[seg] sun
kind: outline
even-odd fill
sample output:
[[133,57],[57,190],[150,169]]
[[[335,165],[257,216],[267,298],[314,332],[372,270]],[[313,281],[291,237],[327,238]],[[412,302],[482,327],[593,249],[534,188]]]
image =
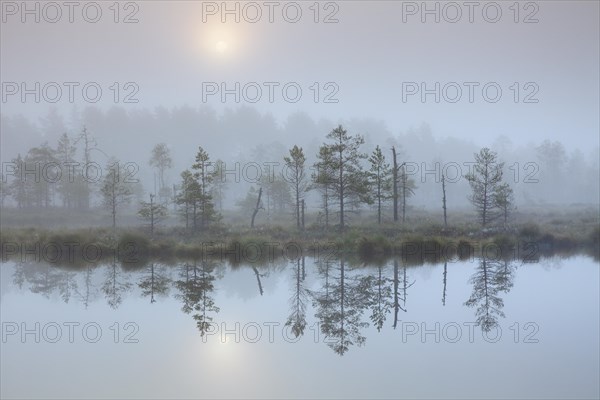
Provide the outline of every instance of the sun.
[[197,30],[193,36],[199,46],[202,56],[211,59],[216,62],[227,62],[235,58],[240,57],[247,46],[242,46],[241,38],[245,43],[249,35],[243,35],[239,27],[225,24],[219,24],[215,26],[210,24],[203,25]]
[[228,48],[228,46],[227,42],[223,40],[219,40],[215,45],[215,48],[217,52],[222,54],[226,52]]

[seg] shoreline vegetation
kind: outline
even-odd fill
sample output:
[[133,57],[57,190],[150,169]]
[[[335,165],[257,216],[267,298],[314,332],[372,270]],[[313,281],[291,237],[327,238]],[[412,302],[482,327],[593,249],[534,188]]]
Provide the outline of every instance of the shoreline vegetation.
[[[256,178],[244,177],[243,186],[235,189],[235,206],[223,203],[227,189],[241,181],[236,172],[240,164],[211,158],[206,148],[198,145],[193,163],[179,173],[179,182],[170,184],[166,174],[174,166],[169,144],[157,143],[152,149],[145,174],[154,173],[154,189],[149,193],[137,176],[139,165],[109,157],[104,170],[97,162],[95,180],[88,174],[96,139],[85,126],[75,137],[64,132],[53,148],[48,142],[30,149],[24,157],[19,154],[9,163],[0,188],[2,215],[0,238],[2,259],[30,258],[58,263],[93,263],[113,259],[124,264],[138,265],[152,259],[226,259],[233,263],[263,263],[282,258],[294,260],[307,255],[323,260],[350,257],[366,263],[400,256],[408,263],[441,262],[475,257],[519,259],[530,263],[545,255],[587,253],[598,259],[599,235],[599,205],[596,197],[583,196],[590,204],[566,203],[565,197],[556,194],[575,190],[570,184],[555,185],[559,159],[566,159],[563,144],[546,140],[536,148],[536,156],[543,168],[538,176],[518,179],[512,164],[506,164],[495,150],[485,147],[474,153],[467,174],[459,170],[452,178],[446,169],[429,170],[424,162],[419,178],[415,163],[398,142],[389,148],[367,146],[364,135],[350,133],[341,125],[334,127],[310,153],[295,144],[261,166],[255,156],[250,164],[256,171]],[[68,177],[62,174],[61,164],[72,166]],[[420,190],[429,200],[412,198]],[[595,190],[586,179],[584,193]],[[536,175],[539,165],[531,162],[534,169]]]
[[113,229],[109,227],[76,228],[12,227],[3,224],[0,234],[1,261],[16,260],[42,261],[73,266],[106,262],[113,259],[132,268],[152,260],[183,260],[216,259],[227,260],[234,265],[264,263],[283,258],[292,261],[301,257],[315,257],[321,260],[334,260],[342,256],[364,263],[378,263],[393,257],[400,257],[409,264],[449,262],[477,257],[520,259],[524,262],[535,262],[542,256],[588,254],[596,260],[600,258],[600,230],[597,216],[579,212],[575,215],[566,215],[561,218],[537,218],[539,223],[531,222],[532,217],[506,227],[482,228],[468,222],[449,226],[427,223],[427,219],[401,226],[393,224],[347,226],[343,232],[332,228],[328,232],[317,226],[308,226],[305,230],[276,225],[248,228],[221,223],[201,232],[193,234],[178,226],[162,226],[151,234],[148,228],[142,226]]

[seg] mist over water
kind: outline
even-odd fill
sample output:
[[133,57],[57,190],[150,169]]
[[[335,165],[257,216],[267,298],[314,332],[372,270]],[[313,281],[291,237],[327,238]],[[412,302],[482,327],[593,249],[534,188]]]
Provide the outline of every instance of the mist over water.
[[322,1],[318,2],[188,1],[52,2],[0,0],[0,398],[598,398],[600,394],[599,312],[600,208],[600,4],[592,1]]

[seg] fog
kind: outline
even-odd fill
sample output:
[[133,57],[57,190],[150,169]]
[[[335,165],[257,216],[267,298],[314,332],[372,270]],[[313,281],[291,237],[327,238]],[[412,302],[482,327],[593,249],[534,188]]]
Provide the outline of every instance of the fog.
[[[30,120],[22,116],[2,116],[2,156],[6,183],[12,179],[10,165],[19,153],[24,157],[30,149],[46,143],[55,149],[60,136],[65,132],[74,137],[80,134],[83,125],[95,139],[97,151],[91,151],[91,161],[104,167],[112,156],[122,163],[135,163],[134,177],[140,180],[145,193],[155,193],[156,170],[149,165],[152,149],[157,143],[167,143],[174,165],[164,173],[167,187],[180,183],[180,173],[192,166],[199,145],[203,147],[213,160],[223,160],[229,173],[223,177],[228,186],[223,201],[224,208],[235,208],[238,201],[244,198],[250,186],[260,187],[260,178],[268,178],[270,170],[279,177],[284,171],[283,158],[295,144],[304,149],[309,167],[315,162],[319,147],[325,140],[326,134],[341,123],[350,133],[363,135],[366,141],[361,150],[370,154],[377,144],[381,147],[387,160],[391,160],[391,146],[399,148],[399,160],[408,164],[407,172],[418,186],[409,203],[411,207],[439,210],[441,206],[441,173],[448,178],[448,203],[454,208],[468,207],[469,187],[464,175],[468,173],[481,146],[487,146],[498,153],[499,161],[505,162],[504,175],[515,191],[516,204],[521,207],[558,204],[598,204],[599,161],[598,145],[582,149],[572,148],[560,142],[543,141],[517,145],[508,135],[500,135],[489,141],[438,135],[427,123],[394,133],[385,122],[372,119],[328,120],[315,120],[305,113],[299,112],[289,115],[281,124],[269,113],[261,113],[252,107],[240,107],[220,113],[207,106],[196,108],[184,106],[179,108],[129,111],[122,107],[113,107],[105,111],[97,107],[87,107],[64,118],[55,108],[39,120]],[[317,199],[314,195],[309,207],[318,208]],[[82,160],[82,145],[75,160]],[[63,165],[62,171],[65,176],[69,170]]]
[[0,311],[1,317],[0,398],[329,398],[598,398],[598,331],[600,231],[600,1],[405,1],[373,0],[309,1],[0,1]]
[[[221,206],[232,210],[271,168],[280,175],[284,157],[295,144],[303,148],[310,168],[327,134],[341,123],[350,135],[362,135],[366,141],[360,150],[368,155],[379,145],[389,163],[393,145],[417,188],[409,203],[411,208],[440,209],[441,175],[447,176],[449,206],[467,208],[468,183],[464,178],[477,151],[486,146],[497,152],[504,165],[504,178],[512,185],[517,206],[598,203],[599,116],[598,3],[563,1],[514,5],[398,2],[286,3],[153,2],[70,6],[2,2],[2,57],[1,152],[4,184],[10,180],[12,160],[45,143],[54,148],[64,132],[74,140],[85,127],[96,143],[88,158],[104,167],[111,157],[122,163],[133,163],[145,194],[156,192],[156,170],[148,165],[153,146],[165,142],[174,161],[164,177],[166,187],[179,184],[181,171],[190,168],[200,145],[214,160],[224,160],[229,180]],[[318,195],[309,192],[307,207],[317,209]],[[76,159],[83,160],[81,142]]]

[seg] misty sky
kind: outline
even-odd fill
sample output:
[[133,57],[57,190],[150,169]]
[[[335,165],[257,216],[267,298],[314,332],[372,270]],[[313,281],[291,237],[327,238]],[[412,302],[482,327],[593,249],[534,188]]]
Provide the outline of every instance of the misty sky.
[[[98,106],[114,106],[110,85],[119,81],[121,98],[129,92],[122,85],[133,81],[139,88],[137,104],[118,103],[127,109],[208,105],[220,111],[230,106],[249,105],[282,121],[295,111],[305,111],[315,119],[343,120],[353,118],[371,118],[384,121],[393,133],[428,123],[436,136],[456,136],[487,146],[499,135],[506,135],[516,143],[539,142],[546,138],[584,149],[599,145],[599,3],[595,1],[541,1],[520,6],[517,24],[511,2],[499,2],[502,15],[498,23],[485,22],[483,11],[486,1],[473,9],[473,23],[469,22],[469,8],[461,6],[462,17],[455,24],[444,21],[455,17],[456,9],[442,8],[448,3],[440,2],[440,23],[435,23],[433,15],[426,15],[426,23],[421,23],[421,10],[410,16],[412,3],[387,1],[342,1],[320,6],[319,23],[314,22],[313,2],[298,2],[303,13],[298,23],[288,23],[283,17],[284,1],[273,11],[274,23],[269,23],[268,8],[258,1],[263,16],[257,23],[246,23],[240,2],[240,23],[236,23],[233,15],[226,15],[227,22],[222,24],[220,11],[210,16],[202,10],[222,3],[146,1],[120,9],[119,20],[134,11],[139,23],[114,23],[111,2],[101,2],[102,16],[98,23],[87,23],[82,17],[82,7],[74,9],[74,23],[68,22],[68,9],[63,6],[61,19],[55,23],[45,22],[42,9],[40,23],[34,23],[34,15],[25,15],[27,22],[21,23],[21,2],[2,2],[1,36],[1,78],[3,86],[2,114],[7,115],[21,114],[34,119],[47,113],[50,106],[56,106],[66,117],[73,108],[65,86],[57,104],[35,103],[30,95],[23,104],[19,95],[6,94],[6,83],[80,82],[75,91],[75,102],[80,109],[91,104],[82,99],[80,87],[87,82],[98,82],[104,92]],[[231,94],[224,104],[218,94],[203,100],[203,82],[225,82],[230,86],[256,81],[263,89],[261,100],[254,105],[242,98],[238,105]],[[463,90],[459,102],[434,101],[434,95],[428,95],[424,104],[418,94],[403,99],[403,82],[425,82],[428,88],[456,81]],[[297,82],[303,93],[298,103],[286,102],[280,88],[287,82]],[[502,90],[501,99],[494,104],[483,99],[482,86],[495,81]],[[332,81],[340,90],[333,96],[339,103],[323,103],[324,98],[335,86],[323,87]],[[265,82],[279,82],[271,104]],[[522,102],[536,87],[538,103]],[[466,82],[477,82],[471,104]],[[519,102],[515,104],[513,82],[520,83]],[[319,103],[314,102],[313,82],[319,82]],[[338,23],[322,23],[331,12]],[[493,19],[496,9],[487,7],[487,19]],[[254,18],[256,10],[247,8],[247,18]],[[296,10],[288,7],[286,16],[293,18]],[[47,9],[47,18],[54,18],[55,10]],[[529,16],[540,22],[522,23]],[[454,88],[447,95],[454,98]]]

